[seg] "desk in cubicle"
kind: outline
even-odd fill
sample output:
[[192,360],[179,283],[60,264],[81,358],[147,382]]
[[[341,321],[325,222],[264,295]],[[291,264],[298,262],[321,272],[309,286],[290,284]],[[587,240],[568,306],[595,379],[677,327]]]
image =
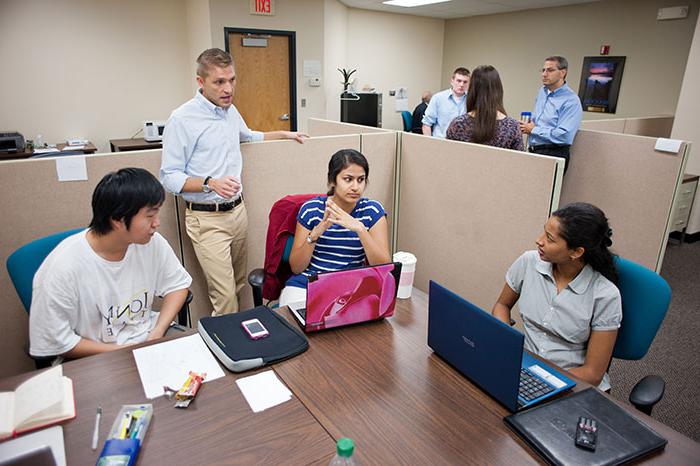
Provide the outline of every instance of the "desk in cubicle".
[[162,148],[162,142],[151,142],[147,141],[143,138],[128,138],[126,139],[113,139],[109,140],[111,152],[136,151],[140,150],[157,149]]
[[[359,457],[363,464],[539,464],[540,460],[502,421],[507,411],[454,370],[427,347],[427,295],[415,290],[412,299],[399,302],[395,316],[387,320],[310,334],[310,348],[307,352],[272,367],[295,395],[290,401],[256,414],[251,411],[235,383],[236,379],[249,374],[232,374],[204,385],[195,402],[186,410],[174,409],[171,401],[161,398],[154,400],[155,414],[140,456],[139,464],[327,464],[334,452],[334,440],[342,436],[354,438]],[[78,418],[64,425],[68,464],[94,464],[99,453],[89,449],[96,405],[102,405],[104,412],[100,443],[121,404],[146,402],[131,351],[126,349],[65,364],[64,373],[74,380]],[[625,405],[627,409],[669,440],[666,450],[647,459],[651,464],[693,464],[700,455],[699,444]],[[0,389],[13,388],[26,375],[0,380]],[[589,387],[581,381],[577,390]]]

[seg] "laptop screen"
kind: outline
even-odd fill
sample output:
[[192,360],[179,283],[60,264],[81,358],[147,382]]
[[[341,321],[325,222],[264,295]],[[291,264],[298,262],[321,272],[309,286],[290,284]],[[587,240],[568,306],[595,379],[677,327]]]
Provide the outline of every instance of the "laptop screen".
[[391,263],[381,265],[351,269],[319,274],[310,278],[307,291],[306,326],[307,330],[318,330],[384,318],[393,315],[401,268],[401,263]]

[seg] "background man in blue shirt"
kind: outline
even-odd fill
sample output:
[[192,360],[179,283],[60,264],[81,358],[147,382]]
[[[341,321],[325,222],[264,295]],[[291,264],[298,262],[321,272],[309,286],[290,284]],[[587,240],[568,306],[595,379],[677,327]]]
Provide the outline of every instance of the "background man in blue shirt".
[[542,78],[543,86],[537,96],[532,122],[520,122],[521,131],[529,135],[529,151],[536,153],[564,158],[568,167],[570,148],[582,119],[582,107],[579,97],[566,83],[565,79],[568,72],[568,61],[562,56],[552,56],[545,59],[542,71]]
[[463,115],[466,111],[466,92],[468,88],[470,74],[469,70],[463,67],[459,67],[454,71],[450,82],[451,88],[439,92],[434,95],[430,101],[423,117],[422,124],[422,133],[425,135],[445,138],[447,129],[454,118]]

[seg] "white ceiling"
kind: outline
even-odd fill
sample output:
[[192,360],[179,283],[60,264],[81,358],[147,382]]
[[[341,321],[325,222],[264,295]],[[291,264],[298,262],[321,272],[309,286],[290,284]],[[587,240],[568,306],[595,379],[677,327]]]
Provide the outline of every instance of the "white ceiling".
[[410,8],[383,5],[382,0],[338,0],[349,7],[372,10],[445,19],[450,19],[481,15],[495,14],[521,10],[535,9],[594,2],[603,0],[452,0],[447,2]]

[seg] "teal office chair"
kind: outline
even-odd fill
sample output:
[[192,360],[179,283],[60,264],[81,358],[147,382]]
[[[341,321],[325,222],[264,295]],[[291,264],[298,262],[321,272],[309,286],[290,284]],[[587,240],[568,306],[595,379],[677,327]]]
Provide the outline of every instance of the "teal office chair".
[[412,115],[410,112],[406,111],[402,111],[401,113],[403,122],[403,131],[407,132],[411,132],[412,130],[413,123],[412,119]]
[[[629,360],[638,360],[646,355],[667,312],[671,298],[671,290],[667,282],[659,275],[647,268],[621,257],[615,257],[615,264],[619,279],[618,286],[622,300],[623,317],[613,352],[613,358]],[[663,397],[665,382],[660,376],[648,375],[638,382],[629,395],[630,402],[639,410],[650,415],[655,404]]]
[[[27,313],[29,313],[31,308],[32,288],[34,276],[46,257],[61,241],[67,237],[84,230],[84,228],[77,228],[47,236],[33,241],[19,248],[8,257],[6,265],[10,278]],[[188,291],[187,299],[178,314],[178,324],[187,325],[189,314],[189,304],[192,300],[192,294]],[[55,357],[49,357],[43,358],[33,357],[38,369],[49,366]]]

